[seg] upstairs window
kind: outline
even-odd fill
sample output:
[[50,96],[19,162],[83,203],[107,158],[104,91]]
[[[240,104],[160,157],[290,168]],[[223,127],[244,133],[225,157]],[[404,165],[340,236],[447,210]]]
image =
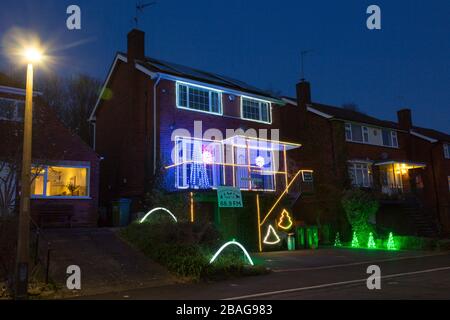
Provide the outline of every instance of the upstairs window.
[[10,99],[4,98],[0,98],[0,120],[18,121],[22,121],[23,120],[24,110],[24,101]]
[[270,103],[260,100],[245,97],[241,97],[241,118],[248,120],[252,120],[267,123],[271,123],[271,114]]
[[449,144],[445,144],[443,145],[444,151],[444,158],[446,159],[450,159],[450,146]]
[[352,141],[352,125],[350,123],[346,123],[345,126],[345,130],[346,140],[348,141]]
[[346,137],[347,142],[348,141],[369,143],[369,131],[368,127],[362,126],[357,124],[347,123],[345,125]]
[[398,141],[397,132],[395,131],[383,129],[382,131],[382,135],[383,145],[389,147],[393,147],[397,148],[398,146]]
[[221,92],[215,90],[209,89],[203,87],[177,82],[177,108],[187,109],[204,112],[222,115]]

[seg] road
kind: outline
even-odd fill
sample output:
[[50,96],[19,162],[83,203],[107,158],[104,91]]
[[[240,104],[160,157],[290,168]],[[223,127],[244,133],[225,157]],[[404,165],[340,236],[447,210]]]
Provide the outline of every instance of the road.
[[[280,252],[257,255],[256,259],[263,259],[273,271],[270,275],[243,278],[214,283],[182,284],[171,285],[154,288],[131,290],[86,297],[83,299],[122,299],[203,300],[229,299],[233,300],[282,299],[292,300],[297,299],[450,299],[450,252],[385,252],[381,251],[333,249],[324,249],[315,251]],[[366,273],[368,265],[378,265],[381,269],[381,290],[368,290],[366,284],[367,277],[370,276]]]

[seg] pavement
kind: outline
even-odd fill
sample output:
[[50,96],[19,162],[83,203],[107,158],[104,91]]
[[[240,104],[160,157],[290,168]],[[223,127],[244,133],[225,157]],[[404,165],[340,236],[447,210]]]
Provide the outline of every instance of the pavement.
[[[317,250],[265,253],[251,255],[258,260],[262,260],[274,271],[268,275],[241,278],[220,282],[189,284],[174,284],[157,287],[118,291],[104,294],[83,297],[83,299],[104,300],[124,300],[128,299],[145,300],[216,300],[223,299],[238,300],[281,299],[285,300],[312,299],[450,299],[450,252],[419,252],[363,250],[326,248]],[[378,265],[381,270],[381,290],[369,290],[366,285],[368,276],[366,268],[371,265]]]
[[[139,288],[150,288],[174,284],[175,280],[163,267],[149,259],[144,255],[119,239],[115,229],[97,228],[99,229],[88,228],[84,229],[49,229],[44,230],[45,239],[51,242],[50,278],[60,289],[58,297],[69,297],[100,294]],[[70,291],[66,289],[66,281],[69,275],[65,272],[70,265],[78,265],[81,270],[81,291]],[[41,253],[45,252],[45,243],[41,239]]]

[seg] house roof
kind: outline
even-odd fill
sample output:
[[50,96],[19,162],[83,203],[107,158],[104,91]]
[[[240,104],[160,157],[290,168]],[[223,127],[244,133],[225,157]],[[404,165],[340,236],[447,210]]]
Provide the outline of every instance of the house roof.
[[[33,101],[33,123],[32,142],[33,146],[32,155],[34,160],[60,160],[83,161],[99,157],[80,137],[66,128],[58,118],[54,111],[50,109],[38,95]],[[19,156],[23,142],[23,121],[0,120],[0,137],[2,137],[2,146],[0,149],[0,159],[9,159]],[[3,86],[10,83],[2,79],[0,82],[0,97],[9,97],[8,94],[13,94],[15,99],[23,101],[25,93],[23,89],[15,87]]]
[[[381,120],[358,111],[353,110],[340,107],[332,106],[320,103],[313,102],[310,106],[308,110],[313,112],[317,111],[323,115],[327,117],[336,119],[362,123],[371,125],[399,130],[399,127],[397,123],[391,121]],[[286,98],[288,101],[296,104],[297,98]]]
[[433,129],[424,128],[420,127],[413,127],[412,131],[429,138],[437,140],[442,141],[450,142],[450,135]]
[[389,128],[396,129],[400,129],[397,123],[391,121],[381,120],[360,112],[348,109],[326,105],[318,103],[313,103],[312,107],[324,113],[332,115],[333,117],[341,120],[345,120],[375,125],[376,126]]
[[280,100],[280,98],[266,90],[262,90],[244,82],[230,77],[189,67],[175,63],[149,57],[146,57],[144,61],[139,62],[151,71],[163,73],[183,78],[190,79],[231,89],[245,92],[277,100]]

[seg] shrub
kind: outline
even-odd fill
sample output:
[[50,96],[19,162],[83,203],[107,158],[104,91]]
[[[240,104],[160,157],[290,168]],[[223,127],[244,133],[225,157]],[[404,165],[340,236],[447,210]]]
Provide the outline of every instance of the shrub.
[[212,265],[209,262],[215,251],[223,241],[214,226],[210,224],[194,224],[182,222],[177,223],[159,222],[152,221],[144,224],[134,223],[120,231],[120,236],[141,251],[150,258],[163,265],[171,272],[178,276],[188,278],[193,280],[206,279],[219,279],[246,274],[247,275],[260,274],[265,272],[265,268],[260,267],[254,268],[246,268],[246,262],[241,251],[233,249],[233,247],[227,248],[217,259]]
[[349,222],[353,230],[357,233],[359,240],[365,243],[367,242],[369,233],[373,232],[375,236],[375,229],[369,221],[370,217],[378,212],[379,206],[379,202],[375,199],[369,193],[359,189],[353,189],[345,192],[345,193],[342,199],[342,204]]

